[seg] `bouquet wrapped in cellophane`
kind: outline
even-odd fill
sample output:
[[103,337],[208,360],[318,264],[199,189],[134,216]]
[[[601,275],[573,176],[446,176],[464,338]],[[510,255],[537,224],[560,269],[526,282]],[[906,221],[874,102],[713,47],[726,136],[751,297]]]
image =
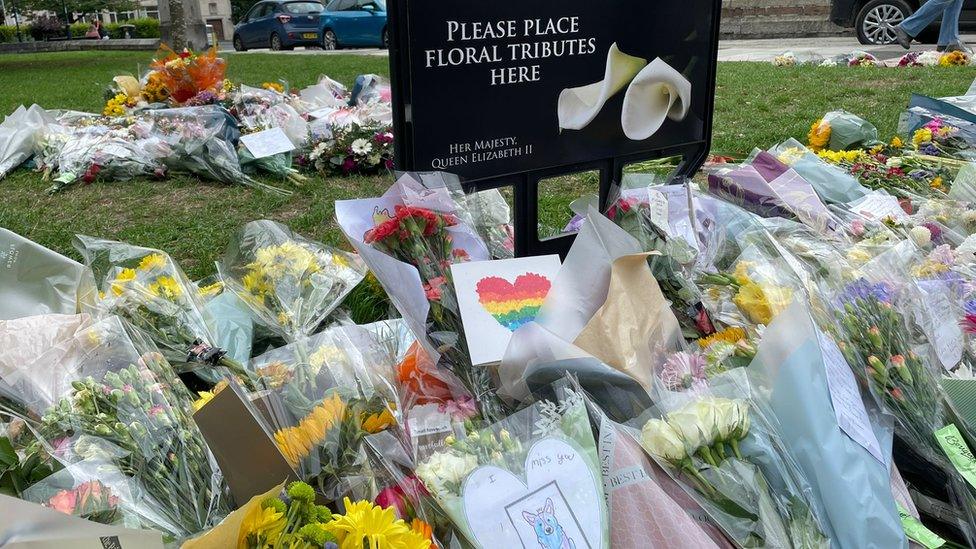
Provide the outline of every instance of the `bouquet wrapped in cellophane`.
[[383,439],[393,447],[403,447],[404,439],[399,426],[396,392],[391,381],[394,374],[395,357],[384,358],[374,347],[379,340],[355,334],[359,327],[335,327],[305,339],[301,339],[252,359],[250,367],[263,387],[281,398],[270,400],[269,412],[274,442],[291,467],[329,501],[341,501],[344,496],[360,499],[375,491],[374,479],[363,442],[372,437]]
[[190,101],[211,102],[204,94],[212,94],[214,102],[223,91],[226,68],[226,62],[217,56],[217,48],[214,47],[203,53],[197,53],[184,49],[178,53],[166,45],[162,45],[150,66],[157,74],[163,85],[169,92],[169,100],[177,105],[182,105]]
[[336,202],[337,219],[347,237],[379,280],[409,327],[433,359],[451,370],[474,396],[481,414],[487,418],[501,418],[505,407],[493,389],[488,368],[472,365],[467,351],[450,269],[453,263],[489,259],[487,246],[476,230],[458,217],[459,204],[451,197],[450,177],[436,172],[402,175],[381,198],[341,201]]
[[775,419],[757,400],[752,398],[739,370],[722,374],[686,392],[671,394],[658,403],[661,416],[637,420],[631,424],[642,432],[638,435],[644,447],[686,490],[736,545],[743,547],[784,547],[825,548],[831,545],[812,502],[812,492],[784,444]]
[[[243,134],[248,134],[279,127],[295,146],[302,146],[309,137],[308,123],[288,101],[289,96],[274,89],[263,89],[242,85],[233,94],[232,112],[237,119]],[[241,142],[238,146],[238,155],[243,170],[249,174],[259,170],[288,180],[298,186],[308,180],[292,167],[292,152],[284,152],[256,159],[245,145]]]
[[74,332],[59,338],[31,363],[22,363],[3,371],[7,397],[29,413],[25,419],[37,438],[37,445],[29,451],[48,455],[66,468],[24,491],[27,498],[73,514],[108,523],[120,520],[128,525],[158,529],[171,541],[182,539],[208,528],[230,511],[220,474],[190,414],[193,398],[162,355],[119,317],[109,316],[104,319],[80,324]]
[[547,547],[610,547],[609,522],[597,450],[582,397],[567,390],[567,396],[559,401],[546,400],[540,401],[488,427],[449,439],[447,449],[433,454],[417,464],[416,474],[472,546],[485,548],[541,545]]
[[217,267],[223,282],[247,304],[256,320],[279,336],[291,342],[312,334],[326,318],[364,277],[366,269],[359,257],[324,245],[298,235],[282,224],[266,220],[259,220],[247,224],[234,235]]
[[922,493],[955,507],[959,520],[946,519],[949,528],[957,530],[954,537],[972,542],[974,529],[974,493],[951,464],[933,433],[953,423],[953,416],[938,381],[939,362],[958,363],[962,350],[961,332],[948,306],[947,289],[937,284],[923,291],[899,267],[899,258],[913,245],[906,241],[892,248],[861,269],[862,277],[841,286],[825,288],[822,293],[825,299],[816,301],[820,321],[830,332],[861,385],[870,393],[878,406],[895,417],[895,461],[903,475]]
[[215,347],[212,319],[205,313],[198,287],[189,280],[177,264],[166,254],[157,250],[135,246],[120,242],[79,235],[74,243],[95,275],[100,291],[97,308],[100,313],[117,315],[125,319],[154,342],[171,362],[177,363],[182,371],[194,371],[205,381],[215,383],[221,374],[214,369],[225,368],[241,378],[245,383],[250,384],[250,376],[241,364],[229,357],[224,350]]

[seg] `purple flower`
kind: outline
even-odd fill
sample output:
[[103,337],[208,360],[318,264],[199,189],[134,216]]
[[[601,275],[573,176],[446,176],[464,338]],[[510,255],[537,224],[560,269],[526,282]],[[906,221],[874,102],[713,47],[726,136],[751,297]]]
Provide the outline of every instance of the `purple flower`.
[[930,222],[926,222],[921,225],[927,228],[930,232],[932,240],[938,242],[942,235],[942,229],[936,223]]
[[840,295],[838,299],[841,305],[853,302],[857,300],[865,300],[873,298],[884,303],[891,303],[893,296],[892,288],[886,283],[871,283],[862,278],[849,284]]
[[919,152],[926,155],[933,156],[940,156],[940,151],[937,146],[931,143],[927,143],[919,148]]
[[971,299],[964,302],[964,310],[967,315],[976,315],[976,299]]
[[707,380],[706,372],[707,362],[704,356],[699,353],[693,352],[680,351],[668,357],[660,368],[659,377],[664,385],[670,390],[678,390],[691,388],[697,383]]

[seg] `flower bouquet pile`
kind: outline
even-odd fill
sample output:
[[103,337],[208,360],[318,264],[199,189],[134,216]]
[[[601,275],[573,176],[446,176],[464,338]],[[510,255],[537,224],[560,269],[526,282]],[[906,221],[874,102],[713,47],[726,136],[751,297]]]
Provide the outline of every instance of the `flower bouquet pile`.
[[212,319],[206,315],[197,286],[191,283],[176,263],[166,254],[157,250],[133,246],[120,242],[77,236],[76,246],[94,272],[100,289],[98,309],[106,314],[118,315],[147,336],[159,347],[171,362],[182,365],[181,370],[194,372],[205,381],[215,383],[220,376],[213,369],[224,367],[250,386],[250,376],[243,366],[230,358],[224,350],[214,347],[215,338],[212,331]]
[[344,126],[335,126],[329,134],[324,136],[313,136],[299,162],[322,174],[342,173],[343,175],[376,173],[380,171],[393,169],[393,135],[389,126],[375,123],[354,124]]
[[204,53],[192,52],[186,49],[178,53],[164,45],[159,50],[150,66],[157,73],[160,83],[169,91],[169,99],[176,105],[204,105],[218,102],[225,92],[223,88],[225,79],[226,65],[225,61],[217,56],[216,46]]
[[169,540],[181,539],[208,528],[229,511],[222,481],[206,446],[190,415],[192,397],[165,359],[150,343],[130,335],[126,323],[115,316],[82,326],[37,357],[33,363],[19,365],[17,370],[7,374],[6,381],[21,405],[39,419],[26,418],[39,443],[33,452],[46,452],[66,468],[25,491],[27,497],[63,510],[109,522],[115,520],[118,512],[141,525],[162,531]]
[[[284,94],[282,84],[276,84],[281,90],[269,85],[276,83],[265,83],[264,90],[242,85],[232,94],[233,104],[230,110],[239,123],[242,132],[244,135],[279,127],[294,144],[303,143],[308,137],[309,131],[307,122],[288,101],[289,96]],[[256,158],[243,143],[239,143],[237,151],[242,168],[247,173],[262,171],[300,185],[308,180],[292,166],[292,152],[287,152]]]
[[366,270],[359,257],[323,245],[296,234],[283,225],[272,221],[261,220],[249,223],[236,232],[218,265],[218,271],[225,286],[235,292],[248,307],[257,321],[279,336],[291,342],[312,334],[327,317],[363,278]]
[[706,393],[694,393],[682,404],[675,407],[661,418],[651,418],[642,424],[640,437],[645,449],[670,471],[725,533],[738,545],[744,547],[830,547],[818,518],[807,500],[809,493],[802,476],[783,444],[773,424],[750,399],[711,396]]

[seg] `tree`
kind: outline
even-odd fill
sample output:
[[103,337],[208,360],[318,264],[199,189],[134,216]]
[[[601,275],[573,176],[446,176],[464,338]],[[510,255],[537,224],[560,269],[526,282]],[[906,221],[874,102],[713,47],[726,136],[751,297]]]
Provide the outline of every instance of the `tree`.
[[253,5],[257,3],[258,0],[230,0],[232,11],[232,19],[235,24],[239,22]]

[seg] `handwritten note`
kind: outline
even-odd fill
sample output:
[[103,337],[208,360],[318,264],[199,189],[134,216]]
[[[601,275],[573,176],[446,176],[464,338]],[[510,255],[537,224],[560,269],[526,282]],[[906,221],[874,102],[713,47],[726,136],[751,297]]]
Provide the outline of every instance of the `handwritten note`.
[[950,298],[950,290],[946,283],[939,281],[920,282],[919,287],[925,296],[918,303],[920,307],[916,311],[916,319],[928,338],[944,368],[949,372],[961,362],[964,345],[964,338],[961,328],[955,320],[955,316]]
[[896,197],[875,191],[874,191],[852,206],[852,210],[871,219],[880,221],[887,217],[891,217],[896,221],[901,223],[909,220],[908,216],[899,204]]
[[281,128],[276,127],[241,136],[240,140],[252,155],[254,158],[258,159],[294,150],[295,146]]
[[863,447],[880,462],[884,462],[879,442],[872,428],[858,388],[856,380],[847,362],[835,341],[829,336],[818,330],[818,337],[823,354],[829,390],[838,425],[850,438]]

